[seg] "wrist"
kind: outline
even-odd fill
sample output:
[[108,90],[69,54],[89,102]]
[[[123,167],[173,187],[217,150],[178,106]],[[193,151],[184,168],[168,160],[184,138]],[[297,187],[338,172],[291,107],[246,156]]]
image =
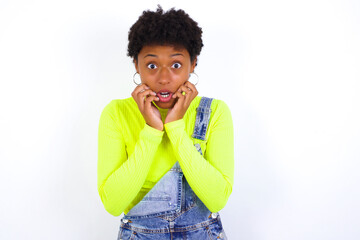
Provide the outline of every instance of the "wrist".
[[159,131],[163,131],[164,129],[163,123],[161,126],[152,126],[151,124],[147,123],[146,123],[148,126]]
[[161,127],[159,126],[157,127],[152,127],[155,129],[159,131],[163,131],[164,129],[164,127],[162,125]]
[[165,118],[164,124],[179,120],[183,118],[184,117],[182,117],[178,116],[180,117],[169,118]]
[[168,133],[179,130],[180,129],[185,129],[185,122],[183,118],[177,120],[175,120],[171,122],[165,123],[164,126],[164,130]]
[[176,121],[180,119],[182,118],[179,118],[179,119],[175,119],[165,120],[164,124],[170,123],[171,122]]

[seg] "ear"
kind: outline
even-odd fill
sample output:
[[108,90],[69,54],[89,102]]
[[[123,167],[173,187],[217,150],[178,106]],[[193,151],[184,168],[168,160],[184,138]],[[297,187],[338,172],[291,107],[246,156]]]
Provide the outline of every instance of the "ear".
[[189,72],[194,72],[194,70],[197,64],[197,58],[196,56],[191,64],[191,71]]

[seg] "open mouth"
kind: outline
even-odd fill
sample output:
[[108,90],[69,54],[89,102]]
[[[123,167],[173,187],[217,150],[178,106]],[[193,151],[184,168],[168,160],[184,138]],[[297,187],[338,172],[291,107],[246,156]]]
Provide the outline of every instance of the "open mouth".
[[173,93],[166,91],[168,92],[164,92],[164,91],[162,92],[158,92],[157,95],[159,98],[160,102],[169,102],[171,100]]

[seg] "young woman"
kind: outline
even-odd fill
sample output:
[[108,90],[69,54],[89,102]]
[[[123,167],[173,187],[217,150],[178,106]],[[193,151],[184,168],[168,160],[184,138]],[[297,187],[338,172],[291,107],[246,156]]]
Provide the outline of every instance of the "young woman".
[[234,172],[233,124],[229,108],[222,100],[198,96],[198,91],[190,79],[197,78],[194,72],[203,43],[201,38],[202,30],[183,10],[171,9],[165,13],[159,5],[156,11],[144,11],[129,31],[128,56],[132,57],[136,72],[133,79],[137,85],[129,98],[112,100],[103,110],[99,121],[98,150],[98,189],[101,200],[106,210],[115,217],[124,213],[119,230],[118,239],[227,239],[218,212],[223,209],[232,191]]

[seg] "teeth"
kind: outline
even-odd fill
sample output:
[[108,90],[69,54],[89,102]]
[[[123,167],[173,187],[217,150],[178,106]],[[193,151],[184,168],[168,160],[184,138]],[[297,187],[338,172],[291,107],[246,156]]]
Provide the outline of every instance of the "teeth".
[[169,94],[160,94],[161,96],[165,98],[169,96]]

